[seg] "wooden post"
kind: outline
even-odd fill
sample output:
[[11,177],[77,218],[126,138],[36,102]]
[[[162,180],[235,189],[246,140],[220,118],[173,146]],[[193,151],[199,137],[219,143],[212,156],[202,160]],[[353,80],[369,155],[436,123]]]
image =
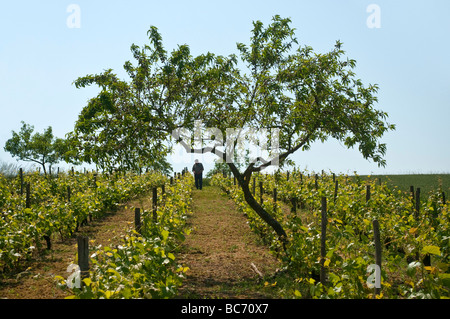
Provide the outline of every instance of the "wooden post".
[[140,235],[141,233],[141,219],[140,208],[135,208],[135,229]]
[[315,174],[315,189],[318,190],[318,176],[319,175]]
[[431,266],[431,255],[427,253],[424,257],[423,260],[423,265],[426,266]]
[[367,202],[369,201],[371,196],[370,185],[366,185],[366,202]]
[[173,185],[173,178],[171,175],[170,180],[170,185]]
[[420,203],[420,188],[416,188],[415,206],[415,219],[417,220],[419,219]]
[[336,202],[338,190],[338,182],[336,179],[335,183],[334,196],[334,203]]
[[26,208],[30,208],[31,206],[30,191],[31,193],[30,188],[30,183],[27,183],[26,186]]
[[89,276],[89,243],[88,245],[89,240],[87,236],[78,236],[77,238],[78,252],[78,265],[80,268],[80,274],[81,279],[88,278]]
[[292,197],[291,200],[291,212],[295,214],[296,214],[297,210],[297,199],[296,197]]
[[326,238],[327,216],[327,204],[326,197],[322,197],[321,200],[321,216],[321,245],[320,274],[320,281],[325,287],[326,283],[326,274],[325,267],[324,262],[325,264],[326,250]]
[[378,220],[373,220],[374,241],[375,245],[375,263],[377,266],[376,272],[375,274],[377,278],[377,275],[379,279],[376,278],[376,284],[379,281],[380,286],[375,285],[375,295],[376,295],[380,294],[381,288],[381,262],[382,258],[381,251],[381,244],[380,235],[379,224]]
[[274,188],[273,191],[273,196],[274,206],[274,210],[276,209],[277,203],[277,188]]
[[290,173],[291,172],[287,171],[286,180],[287,181],[289,181]]
[[155,187],[153,187],[153,194],[152,198],[153,204],[153,220],[156,224],[157,220],[157,188]]
[[260,190],[260,203],[262,206],[263,200],[263,182],[261,181],[259,182]]
[[19,171],[20,179],[20,194],[23,195],[23,185],[24,187],[23,183],[24,184],[23,174],[23,170],[21,167]]
[[47,250],[51,250],[51,241],[50,236],[44,235],[43,237],[46,242],[47,248]]
[[443,205],[446,205],[446,201],[445,192],[442,192],[442,199]]

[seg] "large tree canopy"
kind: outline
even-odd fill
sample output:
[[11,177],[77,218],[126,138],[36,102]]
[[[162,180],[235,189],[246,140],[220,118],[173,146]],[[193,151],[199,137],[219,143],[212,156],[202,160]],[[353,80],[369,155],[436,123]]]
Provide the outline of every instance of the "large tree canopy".
[[[297,150],[308,150],[314,141],[324,141],[331,136],[350,148],[357,146],[363,157],[384,166],[386,146],[378,140],[389,130],[394,130],[394,125],[386,123],[387,113],[374,108],[378,85],[364,85],[353,71],[357,62],[346,57],[339,41],[329,53],[314,53],[312,47],[299,45],[289,19],[274,16],[271,24],[265,26],[259,21],[254,22],[249,44],[237,43],[237,54],[222,56],[208,53],[192,57],[188,45],[181,45],[169,53],[164,49],[158,29],[152,26],[148,32],[150,43],[141,47],[132,44],[131,48],[136,64],[126,61],[124,67],[130,77],[129,81],[121,80],[109,69],[101,74],[82,77],[74,81],[77,88],[97,84],[101,89],[99,95],[91,100],[81,113],[73,134],[82,158],[102,166],[121,165],[131,168],[161,161],[169,153],[171,136],[191,152],[211,152],[223,159],[228,159],[227,163],[243,190],[248,204],[283,238],[284,230],[255,200],[248,188],[252,173],[264,169],[276,161],[281,165]],[[238,145],[237,140],[257,144],[263,140],[267,143],[268,158],[253,158],[244,170],[239,170],[233,161],[232,154]],[[200,126],[204,133],[202,145],[194,137]],[[259,134],[244,134],[245,129]],[[239,138],[229,138],[232,132]]]

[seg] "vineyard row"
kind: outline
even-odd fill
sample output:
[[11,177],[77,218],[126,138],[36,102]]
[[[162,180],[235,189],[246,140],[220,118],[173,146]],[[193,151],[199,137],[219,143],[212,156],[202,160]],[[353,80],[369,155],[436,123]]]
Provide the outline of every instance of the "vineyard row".
[[44,249],[51,249],[51,238],[58,236],[62,239],[70,237],[77,232],[80,225],[102,217],[108,212],[117,208],[119,204],[150,192],[153,188],[162,186],[167,181],[167,177],[157,173],[149,173],[141,175],[128,174],[124,176],[114,175],[109,176],[100,174],[89,173],[83,174],[79,173],[59,174],[58,178],[33,173],[25,175],[21,174],[15,179],[8,181],[0,175],[0,272],[6,272],[19,269],[27,261]]
[[[365,298],[369,297],[386,298],[438,298],[450,296],[449,252],[449,213],[444,194],[439,189],[422,197],[418,188],[413,194],[389,187],[378,179],[365,181],[359,178],[323,174],[310,176],[297,171],[290,175],[283,173],[273,175],[259,174],[251,182],[250,188],[262,207],[280,222],[288,235],[288,246],[284,250],[275,232],[255,214],[245,201],[243,194],[233,178],[225,178],[220,174],[213,176],[212,183],[219,186],[232,197],[240,209],[248,218],[250,226],[282,261],[286,272],[291,276],[282,290],[287,297],[326,298]],[[374,294],[370,283],[368,270],[373,269],[373,265],[381,266],[381,289]],[[379,252],[383,259],[377,261],[374,226],[379,225],[381,247]]]

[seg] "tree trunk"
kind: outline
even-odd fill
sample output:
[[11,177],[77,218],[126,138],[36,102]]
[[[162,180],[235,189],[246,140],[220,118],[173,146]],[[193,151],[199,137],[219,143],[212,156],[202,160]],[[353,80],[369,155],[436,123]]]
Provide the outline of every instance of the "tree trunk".
[[233,163],[229,163],[230,168],[237,180],[239,185],[244,193],[244,197],[248,205],[270,226],[274,229],[283,245],[284,249],[287,239],[287,235],[280,223],[269,214],[255,199],[251,192],[249,188],[249,182],[251,179],[251,174],[244,179],[244,175],[239,172]]
[[43,157],[42,160],[42,162],[40,163],[42,166],[43,167],[44,175],[46,175],[46,169],[45,165],[46,161],[45,163],[45,157]]
[[279,222],[275,219],[267,212],[264,209],[255,199],[251,193],[249,189],[248,184],[246,185],[240,185],[244,193],[244,197],[246,201],[253,210],[269,225],[273,228],[279,237],[282,242],[286,242],[287,235]]

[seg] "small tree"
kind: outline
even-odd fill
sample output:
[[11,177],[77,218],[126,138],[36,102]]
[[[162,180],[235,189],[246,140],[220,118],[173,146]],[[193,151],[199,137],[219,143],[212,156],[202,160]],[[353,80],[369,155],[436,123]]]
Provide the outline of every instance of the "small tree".
[[54,137],[51,125],[41,133],[34,133],[34,127],[21,121],[22,125],[19,133],[12,131],[12,138],[6,141],[4,150],[8,152],[14,157],[18,157],[18,160],[28,161],[36,163],[42,166],[45,175],[46,173],[46,164],[52,165],[58,163],[62,159],[64,154],[67,150],[67,145],[64,139]]

